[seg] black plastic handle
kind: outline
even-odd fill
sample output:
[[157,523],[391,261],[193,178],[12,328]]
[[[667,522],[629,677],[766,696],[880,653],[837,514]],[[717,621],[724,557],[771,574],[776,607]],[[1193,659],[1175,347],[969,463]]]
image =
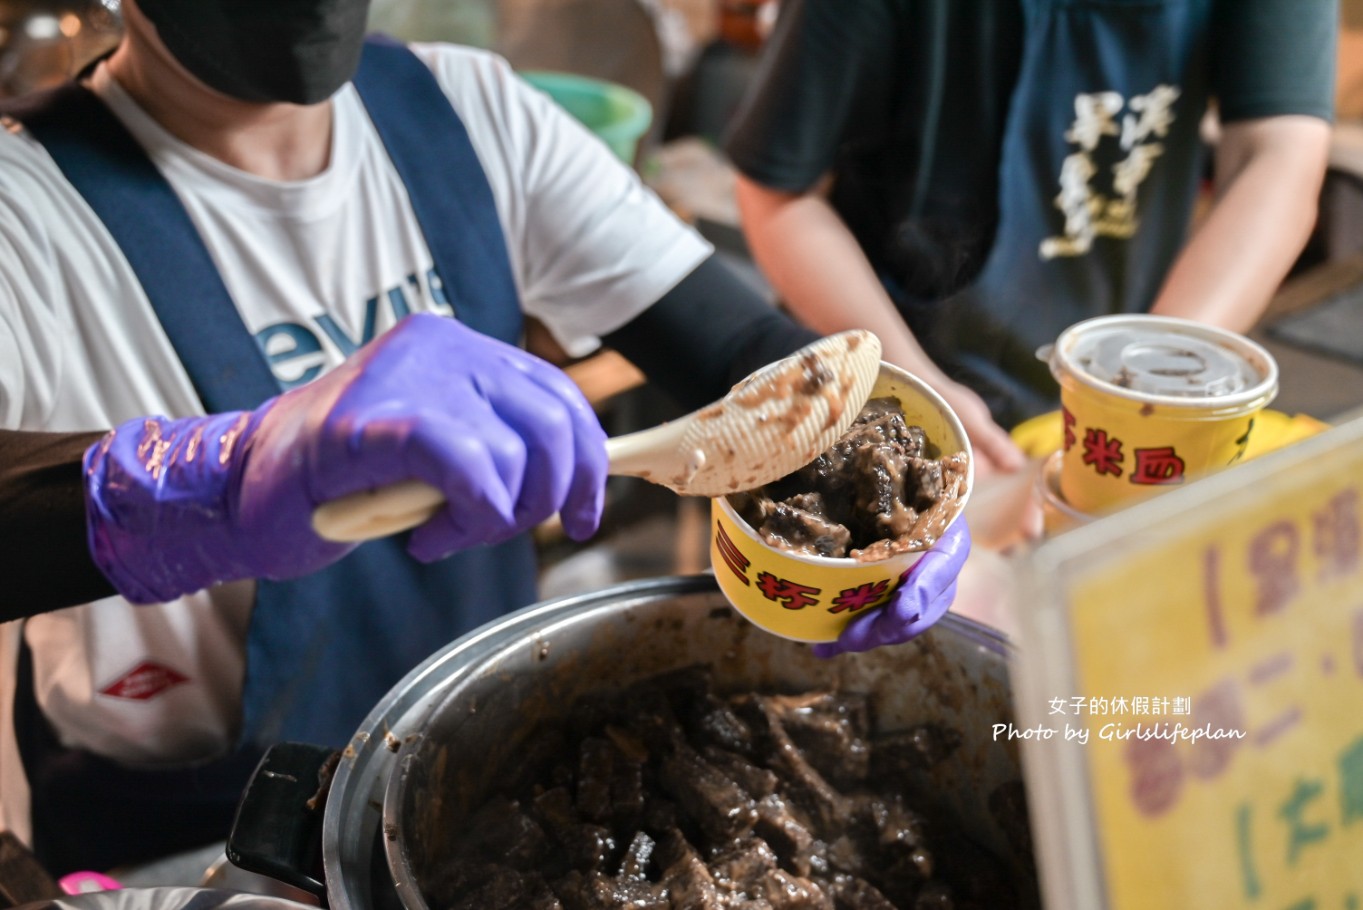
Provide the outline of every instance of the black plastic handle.
[[239,868],[277,880],[314,895],[326,903],[326,888],[322,864],[321,831],[327,792],[340,752],[332,748],[300,743],[281,743],[270,748],[262,758],[240,799],[225,851],[228,860]]

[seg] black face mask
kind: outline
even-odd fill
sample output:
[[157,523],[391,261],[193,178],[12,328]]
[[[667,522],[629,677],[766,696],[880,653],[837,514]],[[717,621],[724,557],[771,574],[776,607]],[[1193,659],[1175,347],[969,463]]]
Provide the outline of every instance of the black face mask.
[[138,5],[174,57],[198,79],[219,92],[244,101],[310,104],[325,100],[350,79],[358,68],[370,0],[138,0]]

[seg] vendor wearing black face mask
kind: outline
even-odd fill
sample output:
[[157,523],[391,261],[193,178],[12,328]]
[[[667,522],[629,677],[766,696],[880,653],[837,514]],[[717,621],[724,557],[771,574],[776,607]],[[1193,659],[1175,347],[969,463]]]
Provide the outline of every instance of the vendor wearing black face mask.
[[201,83],[227,96],[252,103],[286,102],[305,106],[325,101],[352,77],[359,65],[369,3],[344,0],[325,2],[292,2],[288,0],[238,0],[231,2],[188,2],[184,0],[145,0],[137,5],[171,55]]
[[[0,619],[31,618],[7,625],[0,724],[0,823],[26,838],[53,872],[134,863],[225,837],[236,798],[262,747],[286,739],[341,746],[399,677],[449,640],[535,598],[530,528],[557,512],[579,539],[596,530],[605,478],[603,431],[564,374],[516,349],[525,313],[538,317],[571,354],[586,354],[604,339],[690,407],[718,398],[740,377],[811,340],[711,258],[709,245],[674,218],[604,146],[489,53],[445,45],[405,46],[362,38],[368,4],[351,0],[123,0],[126,32],[116,51],[75,84],[20,104],[0,139],[0,518],[0,576],[7,581]],[[410,535],[353,548],[318,539],[307,518],[320,501],[407,478],[441,487],[451,505]],[[943,578],[905,587],[925,603],[948,598],[958,561]],[[875,639],[888,644],[911,633],[885,627]]]

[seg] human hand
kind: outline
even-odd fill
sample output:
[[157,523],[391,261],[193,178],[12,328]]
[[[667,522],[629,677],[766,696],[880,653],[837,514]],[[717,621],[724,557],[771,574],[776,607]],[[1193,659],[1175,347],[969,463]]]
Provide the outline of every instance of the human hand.
[[835,641],[812,645],[815,656],[826,658],[849,652],[866,651],[880,646],[905,643],[930,628],[948,611],[956,595],[958,577],[970,552],[971,538],[965,517],[957,518],[938,541],[912,567],[907,578],[889,602],[852,621]]
[[964,509],[965,515],[970,521],[973,549],[977,552],[981,550],[1006,551],[1016,546],[1030,544],[1043,538],[1045,529],[1045,517],[1039,490],[1045,461],[1033,458],[1022,470],[1009,474],[997,473],[982,480],[977,478]]
[[988,407],[980,396],[967,386],[950,381],[934,383],[934,388],[958,416],[971,444],[977,477],[1000,473],[1013,473],[1021,470],[1026,466],[1028,459],[1006,430],[994,422]]
[[255,410],[181,419],[139,418],[115,428],[85,454],[88,537],[94,560],[120,593],[136,602],[157,602],[237,578],[291,578],[317,571],[354,548],[321,539],[310,526],[315,507],[343,495],[418,479],[442,491],[446,507],[412,533],[407,551],[426,562],[465,548],[507,540],[559,511],[567,534],[581,540],[591,535],[599,525],[607,467],[603,431],[579,390],[561,371],[520,350],[477,333],[452,319],[424,313],[409,317],[320,379],[269,400]]

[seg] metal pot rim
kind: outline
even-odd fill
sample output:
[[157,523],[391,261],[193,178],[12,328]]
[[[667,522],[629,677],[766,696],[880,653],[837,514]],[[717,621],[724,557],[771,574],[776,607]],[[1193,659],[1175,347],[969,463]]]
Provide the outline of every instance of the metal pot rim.
[[[587,594],[554,599],[519,610],[456,641],[435,654],[401,681],[370,715],[360,733],[368,733],[355,762],[337,775],[336,787],[353,788],[357,774],[372,778],[368,806],[380,813],[386,866],[403,907],[426,908],[416,877],[400,847],[400,797],[406,764],[414,758],[427,730],[453,690],[480,675],[504,653],[534,640],[552,638],[556,627],[576,625],[594,611],[626,611],[631,604],[720,593],[713,574],[629,582]],[[962,643],[1006,662],[1012,649],[1007,639],[998,630],[950,613],[940,622]],[[342,838],[354,836],[347,828],[355,811],[343,805],[334,814],[329,804],[324,826],[324,860],[329,884],[336,874],[354,876],[356,861],[342,863]],[[377,778],[363,766],[366,758],[373,764],[382,776]],[[385,742],[376,750],[373,737],[383,735]],[[334,907],[347,906],[333,899]],[[370,840],[363,836],[361,846]],[[373,836],[379,837],[377,824]]]

